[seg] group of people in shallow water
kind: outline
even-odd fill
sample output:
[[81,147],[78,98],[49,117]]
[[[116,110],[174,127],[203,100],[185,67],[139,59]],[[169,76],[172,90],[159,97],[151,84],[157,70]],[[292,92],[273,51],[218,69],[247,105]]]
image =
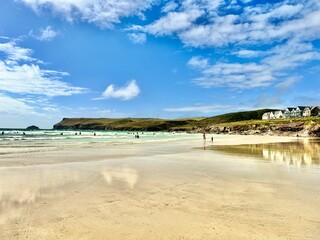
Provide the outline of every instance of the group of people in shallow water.
[[[1,135],[5,135],[5,132],[3,131],[2,130]],[[14,134],[19,134],[19,132],[14,132]],[[26,135],[26,133],[24,132],[21,133],[24,135]]]
[[[138,131],[135,135],[135,138],[139,139],[140,137]],[[206,134],[204,131],[203,136],[203,140],[206,141]],[[76,131],[75,135],[79,135],[77,134],[81,135],[81,132],[77,133]],[[2,130],[1,135],[3,135],[6,133],[3,131]],[[211,137],[211,142],[213,142],[213,137]],[[21,134],[26,135],[26,133],[24,132]],[[96,136],[96,133],[93,133],[94,136]],[[20,132],[14,132],[17,134]],[[63,133],[60,133],[60,135],[63,135]],[[155,133],[152,134],[155,135]]]

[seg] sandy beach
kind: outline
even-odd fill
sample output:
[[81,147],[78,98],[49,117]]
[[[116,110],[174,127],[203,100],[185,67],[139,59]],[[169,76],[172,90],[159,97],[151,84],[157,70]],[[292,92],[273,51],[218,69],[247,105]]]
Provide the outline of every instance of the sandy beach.
[[[118,240],[158,239],[177,240],[190,239],[260,239],[320,239],[320,166],[308,167],[279,164],[239,155],[230,155],[212,150],[203,150],[203,142],[200,134],[198,138],[182,141],[177,140],[128,144],[96,144],[81,146],[71,146],[50,149],[46,148],[27,153],[18,153],[0,156],[0,239],[84,239]],[[214,143],[206,141],[206,148],[215,145],[256,144],[262,143],[289,142],[297,139],[285,137],[251,136],[214,136]]]

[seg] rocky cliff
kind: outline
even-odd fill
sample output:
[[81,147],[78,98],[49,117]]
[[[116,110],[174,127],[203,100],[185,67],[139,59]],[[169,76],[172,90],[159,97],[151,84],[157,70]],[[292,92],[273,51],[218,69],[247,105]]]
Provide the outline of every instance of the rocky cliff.
[[222,124],[205,127],[204,129],[198,129],[199,131],[203,130],[209,133],[222,134],[229,134],[252,135],[264,135],[287,136],[291,136],[312,137],[320,137],[320,125],[319,121],[309,121],[299,120],[301,121],[275,122],[270,121],[252,124],[248,123],[249,124],[244,124],[240,122],[232,124]]

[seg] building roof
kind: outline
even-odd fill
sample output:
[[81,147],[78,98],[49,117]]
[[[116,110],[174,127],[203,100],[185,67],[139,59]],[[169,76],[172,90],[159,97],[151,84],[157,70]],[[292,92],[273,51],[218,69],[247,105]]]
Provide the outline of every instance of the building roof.
[[298,108],[302,111],[306,108],[312,109],[311,108],[310,106],[299,106],[296,108]]
[[284,111],[280,110],[278,110],[273,113],[275,114],[280,113],[284,113]]

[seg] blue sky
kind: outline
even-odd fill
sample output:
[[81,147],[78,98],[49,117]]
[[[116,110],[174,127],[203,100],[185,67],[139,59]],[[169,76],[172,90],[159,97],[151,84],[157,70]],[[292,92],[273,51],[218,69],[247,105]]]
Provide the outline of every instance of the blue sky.
[[45,128],[49,128],[64,117],[150,117],[173,118],[216,115],[221,113],[262,108],[281,108],[298,105],[320,105],[320,2],[316,0],[259,1],[251,0],[179,0],[175,1],[147,0],[1,0],[0,9],[0,127],[25,127],[32,124]]

